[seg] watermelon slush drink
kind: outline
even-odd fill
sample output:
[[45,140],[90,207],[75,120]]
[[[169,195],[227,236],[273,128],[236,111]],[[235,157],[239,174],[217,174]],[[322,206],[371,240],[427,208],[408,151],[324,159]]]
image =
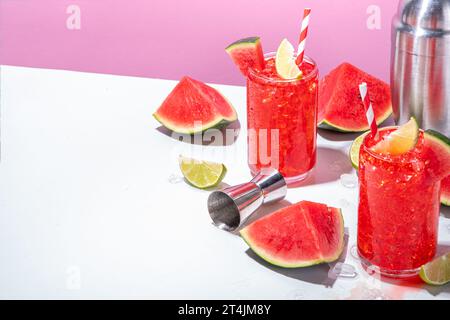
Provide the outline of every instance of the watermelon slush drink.
[[300,67],[303,74],[301,79],[286,80],[279,77],[276,71],[274,53],[265,55],[265,67],[262,71],[250,69],[247,80],[248,152],[248,163],[253,175],[265,168],[271,167],[277,169],[285,178],[288,184],[303,180],[316,163],[316,149],[318,90],[318,70],[315,62],[306,57]]
[[365,139],[360,150],[359,174],[360,188],[358,216],[358,252],[366,266],[376,266],[381,274],[396,277],[411,276],[417,274],[420,266],[432,260],[436,252],[438,227],[440,183],[430,178],[427,173],[425,160],[422,153],[424,141],[423,131],[419,135],[419,139],[415,148],[407,153],[398,156],[380,155],[370,149],[385,135],[395,129],[380,130],[380,138],[374,139],[370,133]]

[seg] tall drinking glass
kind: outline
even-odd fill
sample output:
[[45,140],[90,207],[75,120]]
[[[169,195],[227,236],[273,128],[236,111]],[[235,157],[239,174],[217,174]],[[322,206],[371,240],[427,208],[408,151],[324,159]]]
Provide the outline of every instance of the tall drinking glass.
[[[370,149],[379,139],[375,140],[370,134],[365,138],[360,149],[359,172],[360,188],[358,214],[358,252],[365,265],[376,267],[381,274],[396,277],[412,276],[418,273],[420,266],[432,260],[436,252],[438,230],[440,183],[429,176],[426,161],[423,157],[424,135],[421,131],[415,149],[405,154],[396,156],[380,155]],[[385,129],[380,131],[380,138],[386,135],[394,129]]]
[[317,111],[318,105],[318,69],[316,63],[306,56],[300,68],[304,75],[299,79],[286,80],[278,77],[275,66],[275,53],[270,53],[265,56],[265,67],[263,71],[250,69],[247,80],[248,154],[248,163],[253,175],[265,168],[274,168],[280,171],[289,185],[304,179],[313,168],[316,162]]

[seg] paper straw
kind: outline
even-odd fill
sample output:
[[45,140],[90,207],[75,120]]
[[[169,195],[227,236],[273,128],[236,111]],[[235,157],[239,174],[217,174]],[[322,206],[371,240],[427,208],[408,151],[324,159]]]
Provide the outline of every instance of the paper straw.
[[375,138],[378,132],[378,129],[372,104],[369,97],[367,85],[366,83],[361,83],[359,86],[360,95],[364,105],[366,113],[366,115],[371,132]]
[[301,27],[301,31],[299,39],[299,43],[297,53],[297,57],[296,62],[299,66],[303,61],[306,42],[308,30],[309,21],[311,10],[310,8],[305,8],[302,22]]

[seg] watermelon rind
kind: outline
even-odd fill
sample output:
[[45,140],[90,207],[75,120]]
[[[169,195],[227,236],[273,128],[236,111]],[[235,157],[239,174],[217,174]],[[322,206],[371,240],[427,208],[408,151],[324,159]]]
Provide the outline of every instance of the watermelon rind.
[[264,67],[264,54],[263,52],[260,38],[255,36],[256,37],[250,37],[238,40],[227,46],[225,50],[231,59],[238,68],[243,76],[247,77],[249,70],[252,69],[262,70]]
[[333,256],[327,258],[323,257],[321,259],[313,260],[299,260],[294,262],[290,262],[284,261],[280,259],[272,257],[270,253],[266,252],[262,247],[253,244],[252,240],[247,231],[247,228],[242,229],[240,232],[241,236],[250,248],[261,258],[270,264],[284,268],[299,268],[308,267],[324,263],[328,263],[336,261],[340,256],[344,249],[344,221],[341,209],[335,208],[331,208],[333,212],[338,213],[338,216],[341,230],[340,231],[340,235],[341,235],[338,248]]
[[190,135],[199,134],[211,129],[219,129],[224,127],[237,120],[237,116],[233,118],[225,118],[221,116],[214,120],[204,124],[200,127],[196,128],[189,128],[177,125],[168,119],[161,117],[154,112],[153,117],[165,127],[176,133]]
[[228,52],[230,52],[235,48],[237,47],[254,46],[254,45],[259,43],[260,41],[260,37],[254,36],[253,37],[249,37],[238,40],[227,46],[225,50]]
[[439,144],[445,149],[446,148],[448,148],[450,154],[450,139],[441,133],[436,131],[432,129],[429,129],[425,131],[426,137],[433,140]]
[[157,110],[152,116],[165,127],[170,130],[177,133],[182,134],[192,135],[202,133],[210,129],[219,129],[228,125],[233,122],[237,120],[237,114],[235,109],[228,99],[216,90],[223,98],[227,103],[232,111],[232,115],[228,117],[221,115],[223,114],[218,113],[217,117],[211,121],[204,123],[203,122],[201,127],[189,127],[177,125],[176,123],[169,119],[165,117],[159,115]]
[[[447,150],[450,158],[450,139],[446,136],[434,130],[430,129],[429,129],[424,132],[426,133],[425,134],[426,138],[431,140],[435,143],[439,144],[442,148],[442,150]],[[450,198],[448,192],[441,192],[441,201],[440,199],[441,204],[442,204],[446,206],[450,206]]]
[[[328,120],[324,119],[318,124],[318,128],[329,130],[336,131],[344,133],[351,133],[364,132],[369,130],[370,128],[368,124],[362,127],[358,128],[346,128],[333,123]],[[392,104],[387,108],[386,112],[377,118],[377,125],[380,125],[389,118],[392,113]]]

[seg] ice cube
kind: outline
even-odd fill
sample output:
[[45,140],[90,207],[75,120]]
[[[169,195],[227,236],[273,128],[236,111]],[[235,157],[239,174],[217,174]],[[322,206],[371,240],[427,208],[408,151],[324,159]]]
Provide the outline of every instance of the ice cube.
[[354,188],[357,186],[358,182],[357,178],[355,175],[351,174],[342,174],[340,177],[340,181],[343,186],[347,188]]
[[176,174],[171,174],[168,178],[169,183],[173,184],[177,184],[182,182],[184,179],[184,177]]
[[413,169],[415,172],[419,172],[423,170],[425,166],[424,162],[420,160],[416,159],[414,159],[411,161],[411,165]]
[[330,269],[328,273],[328,277],[332,279],[337,279],[338,277],[345,278],[356,278],[357,274],[355,267],[349,264],[338,262],[332,267]]
[[360,298],[362,300],[389,300],[390,298],[383,293],[380,289],[374,288],[364,288],[364,289]]

